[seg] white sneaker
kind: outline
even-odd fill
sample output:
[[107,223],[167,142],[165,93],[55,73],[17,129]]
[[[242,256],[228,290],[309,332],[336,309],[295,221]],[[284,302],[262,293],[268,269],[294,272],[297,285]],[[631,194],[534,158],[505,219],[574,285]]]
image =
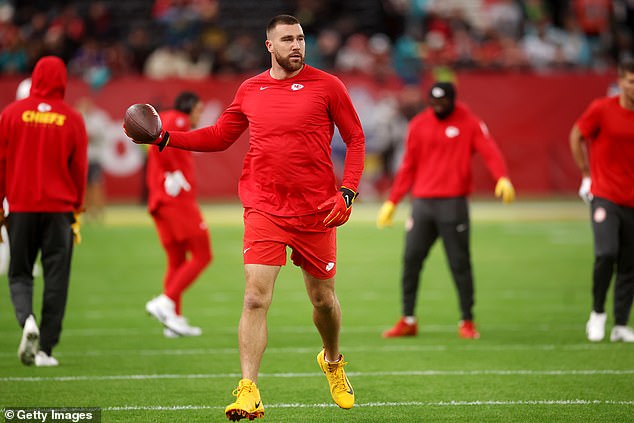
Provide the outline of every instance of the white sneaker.
[[166,328],[169,329],[177,335],[180,336],[199,336],[202,334],[202,330],[200,327],[190,326],[187,320],[184,316],[180,316],[176,315],[176,316],[167,319],[165,323]]
[[29,315],[24,324],[22,336],[18,351],[18,356],[24,365],[31,365],[34,363],[36,354],[39,349],[39,330],[37,324],[33,315]]
[[56,359],[51,355],[52,356],[47,355],[44,351],[39,351],[35,356],[35,365],[38,367],[51,367],[58,366],[59,364],[58,360]]
[[169,338],[179,338],[180,336],[179,334],[170,329],[166,327],[163,330],[164,337]]
[[172,318],[177,317],[175,310],[175,304],[173,300],[166,296],[162,294],[146,303],[146,311],[160,322],[165,325],[166,320]]
[[627,326],[614,326],[611,332],[610,339],[612,342],[616,342],[620,341],[630,343],[634,342],[634,330]]
[[597,313],[592,311],[589,319],[586,325],[586,332],[588,340],[594,342],[598,342],[603,340],[605,336],[605,326],[607,317],[606,313]]

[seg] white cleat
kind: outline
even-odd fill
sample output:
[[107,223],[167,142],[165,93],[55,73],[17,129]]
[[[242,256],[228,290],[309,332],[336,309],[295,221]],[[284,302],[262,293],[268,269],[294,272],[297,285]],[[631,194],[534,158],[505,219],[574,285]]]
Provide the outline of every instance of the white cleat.
[[172,331],[178,336],[199,336],[202,334],[202,330],[200,327],[190,326],[186,318],[182,316],[176,316],[167,320],[165,324],[166,328]]
[[23,364],[28,366],[33,364],[37,353],[39,349],[39,330],[37,324],[33,315],[29,315],[24,324],[22,338],[18,350],[18,356]]
[[630,343],[634,342],[634,330],[627,326],[614,326],[611,332],[610,339],[613,342],[623,342]]
[[175,305],[173,300],[168,297],[164,295],[160,295],[146,303],[146,311],[160,322],[165,325],[166,321],[171,318],[177,317],[175,310]]
[[605,326],[607,318],[606,313],[597,313],[592,311],[589,319],[586,325],[586,332],[588,340],[594,342],[598,342],[603,340],[605,336]]
[[51,355],[52,356],[47,355],[44,351],[39,351],[35,356],[35,365],[38,367],[54,367],[59,365],[59,363],[57,359],[56,359]]
[[149,301],[146,305],[146,311],[160,322],[167,328],[179,336],[200,336],[202,332],[201,328],[190,326],[185,318],[176,314],[174,301],[165,295],[161,295]]
[[166,327],[163,330],[163,334],[165,338],[171,338],[169,339],[178,338],[181,336],[179,334]]

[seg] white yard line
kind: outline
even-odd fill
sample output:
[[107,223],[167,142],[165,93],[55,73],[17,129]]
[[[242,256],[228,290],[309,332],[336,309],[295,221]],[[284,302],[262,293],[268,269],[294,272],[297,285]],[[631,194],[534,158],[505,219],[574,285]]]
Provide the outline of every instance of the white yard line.
[[[607,350],[618,347],[611,343],[600,343],[592,344],[588,343],[561,345],[549,344],[520,344],[494,345],[471,343],[467,345],[397,345],[346,347],[341,348],[344,353],[359,352],[436,352],[459,351],[588,351]],[[237,347],[229,348],[199,348],[177,349],[148,349],[144,350],[134,349],[112,350],[94,350],[90,351],[72,350],[56,353],[56,357],[107,356],[133,355],[148,356],[177,356],[200,355],[235,355],[239,353]],[[318,349],[306,347],[299,348],[295,347],[267,347],[267,354],[306,354],[318,351]],[[0,352],[0,357],[13,357],[15,352]]]
[[[634,401],[589,400],[585,399],[577,399],[573,400],[516,400],[512,401],[494,400],[462,401],[450,401],[428,402],[413,401],[405,402],[372,402],[355,404],[355,407],[363,408],[364,407],[442,407],[487,406],[560,405],[625,405],[634,406]],[[128,406],[110,407],[106,407],[101,410],[106,411],[170,411],[193,410],[203,410],[207,409],[211,410],[224,409],[224,406],[185,405],[169,406]],[[293,403],[286,404],[281,403],[279,404],[265,404],[265,408],[327,408],[336,407],[336,404],[330,403],[319,403],[315,404]]]
[[[634,375],[634,369],[612,370],[608,369],[570,370],[521,370],[457,370],[453,371],[441,370],[417,370],[374,372],[347,372],[350,377],[413,377],[436,376],[546,376],[585,376],[606,375],[621,376]],[[82,376],[23,377],[0,377],[0,382],[70,382],[93,381],[124,380],[140,380],[179,379],[213,379],[242,377],[239,373],[223,373],[218,374],[148,374],[126,375]],[[324,377],[322,372],[311,372],[309,373],[262,373],[258,376],[265,378],[291,378]]]

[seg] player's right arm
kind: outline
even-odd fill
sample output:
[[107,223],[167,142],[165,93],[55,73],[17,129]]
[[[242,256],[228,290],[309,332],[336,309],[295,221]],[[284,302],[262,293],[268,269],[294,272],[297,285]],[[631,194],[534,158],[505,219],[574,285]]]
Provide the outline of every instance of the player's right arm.
[[580,170],[583,177],[590,177],[589,167],[589,163],[586,145],[585,140],[582,133],[577,124],[572,127],[569,137],[569,141],[572,155],[575,162],[577,166]]
[[569,141],[572,155],[575,162],[582,174],[582,180],[578,190],[579,197],[587,204],[590,204],[593,197],[591,190],[591,179],[589,167],[589,162],[587,148],[584,137],[578,125],[574,123],[569,136]]
[[569,135],[569,143],[573,159],[580,170],[582,175],[582,180],[578,192],[579,196],[585,203],[589,204],[593,197],[591,190],[591,182],[590,164],[588,150],[588,142],[599,130],[602,119],[602,101],[598,100],[594,100],[574,124]]
[[225,150],[234,143],[247,128],[249,123],[245,115],[241,112],[238,104],[234,101],[220,116],[216,124],[187,132],[174,131],[169,133],[168,146],[186,150],[205,152]]
[[[162,128],[158,137],[152,141],[139,141],[129,134],[124,124],[124,129],[129,138],[136,143],[141,144],[152,144],[158,146],[160,152],[167,146],[192,151],[208,152],[213,151],[221,151],[226,149],[236,141],[247,128],[249,123],[246,117],[241,110],[241,104],[243,96],[245,83],[239,88],[232,103],[221,115],[215,124],[192,131],[169,131],[164,128]],[[160,120],[157,113],[155,119]]]

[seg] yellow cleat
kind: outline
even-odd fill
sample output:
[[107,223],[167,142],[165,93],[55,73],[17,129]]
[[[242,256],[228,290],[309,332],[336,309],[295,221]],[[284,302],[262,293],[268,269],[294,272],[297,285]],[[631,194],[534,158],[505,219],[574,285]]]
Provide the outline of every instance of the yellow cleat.
[[335,363],[326,362],[325,357],[325,352],[323,349],[317,356],[317,361],[320,367],[325,374],[329,383],[331,395],[336,404],[343,409],[349,409],[353,407],[355,398],[354,395],[354,391],[344,371],[344,367],[347,363],[344,360],[343,355],[340,355],[339,361]]
[[244,418],[251,420],[264,417],[264,409],[258,388],[250,379],[241,379],[238,386],[232,394],[237,397],[236,401],[226,407],[225,412],[228,419],[232,421],[238,421]]

